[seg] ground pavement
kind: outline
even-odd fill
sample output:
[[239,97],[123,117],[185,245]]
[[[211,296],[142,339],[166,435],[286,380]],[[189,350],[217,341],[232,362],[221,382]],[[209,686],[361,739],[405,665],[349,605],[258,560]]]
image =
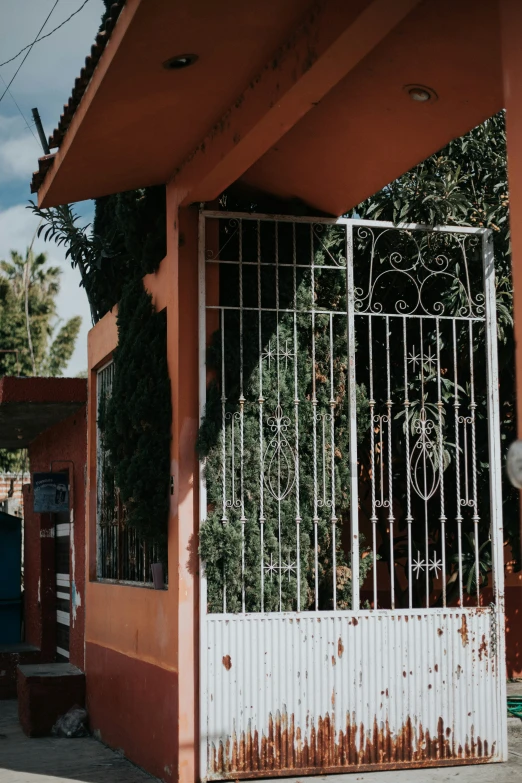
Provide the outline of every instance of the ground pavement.
[[[16,701],[0,701],[0,783],[152,783],[156,780],[131,764],[118,753],[112,751],[93,738],[71,739],[50,738],[28,739],[22,732],[18,722]],[[356,783],[446,783],[522,783],[522,721],[511,717],[508,721],[509,741],[509,762],[501,764],[490,764],[461,767],[368,773],[353,773],[326,777],[286,778],[285,783]],[[511,689],[520,694],[522,689],[520,685]]]
[[151,777],[133,765],[120,754],[112,751],[94,738],[65,739],[51,737],[47,738],[29,739],[22,732],[18,720],[16,700],[0,701],[0,783],[100,783],[153,783],[156,779]]

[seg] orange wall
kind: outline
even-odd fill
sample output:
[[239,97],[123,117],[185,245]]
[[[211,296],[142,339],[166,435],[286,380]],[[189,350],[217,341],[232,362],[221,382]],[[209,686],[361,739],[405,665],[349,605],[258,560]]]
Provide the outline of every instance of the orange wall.
[[[192,781],[196,773],[197,669],[197,581],[198,465],[195,448],[199,417],[198,401],[197,210],[189,208],[178,211],[175,194],[171,193],[168,202],[168,252],[157,273],[147,276],[144,281],[158,310],[167,307],[167,354],[172,393],[173,419],[171,451],[171,472],[174,484],[170,510],[169,533],[169,588],[163,591],[128,585],[107,584],[96,580],[96,370],[108,361],[117,343],[116,311],[107,314],[89,333],[88,527],[88,560],[90,580],[87,585],[86,660],[88,703],[93,728],[100,730],[103,740],[115,747],[121,747],[127,756],[162,779]],[[148,724],[149,730],[143,733],[143,724]]]

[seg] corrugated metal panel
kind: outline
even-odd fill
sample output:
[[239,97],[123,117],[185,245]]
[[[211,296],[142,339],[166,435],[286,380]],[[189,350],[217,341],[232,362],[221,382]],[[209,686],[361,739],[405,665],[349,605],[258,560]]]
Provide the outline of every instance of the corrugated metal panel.
[[226,615],[207,615],[205,652],[206,712],[208,778],[232,778],[357,769],[453,764],[503,760],[505,756],[505,711],[499,700],[499,681],[504,675],[503,666],[497,667],[495,616],[491,609],[441,610],[433,609],[386,612]]

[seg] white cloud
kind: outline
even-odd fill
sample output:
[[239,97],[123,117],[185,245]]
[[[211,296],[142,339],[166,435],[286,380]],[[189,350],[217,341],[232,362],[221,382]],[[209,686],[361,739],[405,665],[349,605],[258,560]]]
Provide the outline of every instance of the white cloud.
[[[46,243],[40,238],[35,240],[34,249],[38,252],[47,252],[50,264],[62,267],[61,288],[57,303],[60,317],[65,321],[75,315],[80,315],[82,319],[82,325],[74,353],[65,374],[74,376],[80,372],[87,369],[87,333],[91,325],[88,303],[84,289],[79,287],[80,275],[78,269],[72,269],[69,260],[65,258],[65,250],[50,243]],[[0,258],[7,258],[11,249],[24,253],[32,238],[38,225],[38,219],[21,204],[0,212]]]
[[38,144],[30,133],[28,129],[24,127],[24,120],[20,117],[7,117],[0,115],[0,181],[2,185],[17,180],[28,182],[33,171],[36,167],[38,155],[42,154]]
[[[96,36],[104,6],[102,0],[89,0],[81,12],[49,38],[35,45],[12,85],[11,91],[26,120],[32,125],[31,109],[38,106],[47,136],[55,127]],[[0,258],[6,257],[12,248],[23,253],[30,243],[38,222],[34,215],[21,204],[25,192],[29,195],[29,182],[42,151],[38,141],[31,134],[10,95],[6,94],[0,105],[0,194],[4,205],[15,204],[0,212]],[[68,368],[68,374],[74,375],[87,368],[87,332],[90,327],[90,316],[87,299],[83,288],[79,287],[79,271],[72,269],[63,249],[37,239],[35,250],[47,252],[50,262],[61,267],[63,271],[58,306],[59,315],[64,321],[76,314],[82,315],[82,326],[75,351]],[[45,18],[54,5],[56,0],[0,0],[0,61],[6,60],[32,41]],[[57,6],[45,28],[44,34],[62,22],[81,5],[82,0],[63,0]],[[22,57],[0,69],[0,75],[7,83],[20,64]],[[91,204],[77,206],[82,213],[91,209]],[[0,80],[0,96],[4,90]]]

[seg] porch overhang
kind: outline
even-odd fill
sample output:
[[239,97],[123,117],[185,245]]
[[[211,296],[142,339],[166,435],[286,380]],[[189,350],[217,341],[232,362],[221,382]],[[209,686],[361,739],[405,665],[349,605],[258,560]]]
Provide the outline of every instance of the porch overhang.
[[[338,216],[446,144],[502,108],[503,100],[498,8],[488,0],[392,0],[358,0],[348,3],[337,0],[319,0],[311,6],[306,0],[270,0],[248,3],[237,0],[224,4],[200,0],[121,0],[108,41],[93,51],[84,86],[78,84],[52,142],[60,145],[56,155],[44,159],[34,185],[41,205],[45,207],[156,184],[175,183],[181,204],[212,200],[238,179],[252,188],[286,199],[299,199],[318,211]],[[171,72],[162,66],[167,59],[185,53],[197,54],[198,60],[188,68]],[[422,104],[410,98],[407,85],[422,84],[434,91],[432,99]]]
[[13,449],[26,448],[40,434],[79,410],[87,402],[87,380],[79,378],[39,378],[3,377],[0,381],[0,448]]

